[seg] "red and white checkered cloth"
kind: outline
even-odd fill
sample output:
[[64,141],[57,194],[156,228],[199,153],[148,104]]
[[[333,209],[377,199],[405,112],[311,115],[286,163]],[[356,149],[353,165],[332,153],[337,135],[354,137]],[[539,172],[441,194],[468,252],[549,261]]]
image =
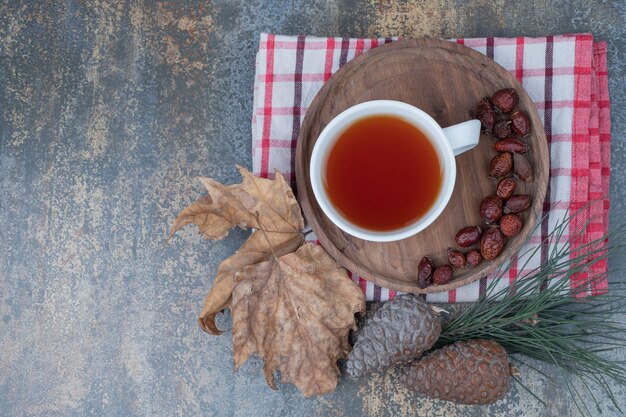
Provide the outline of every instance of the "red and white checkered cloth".
[[[607,50],[605,42],[595,42],[591,34],[537,37],[457,39],[451,41],[468,46],[490,57],[512,73],[524,87],[537,106],[549,142],[551,169],[550,181],[544,209],[545,219],[527,245],[536,247],[567,211],[576,211],[593,199],[604,198],[603,204],[592,205],[570,225],[572,234],[590,219],[591,224],[579,245],[606,235],[608,229],[610,157],[610,109],[606,60]],[[377,39],[326,38],[261,34],[256,63],[252,128],[253,172],[263,177],[270,177],[278,169],[295,185],[294,158],[297,138],[306,110],[321,87],[342,65],[365,51],[396,39]],[[428,295],[426,300],[436,302],[463,302],[476,300],[485,292],[490,278],[486,277],[476,282],[452,291]],[[393,298],[397,292],[376,285],[352,274],[352,279],[363,289],[367,300],[382,301]],[[508,271],[498,285],[507,286],[514,281],[525,259],[512,259],[506,267]],[[547,258],[548,248],[543,246],[529,261],[528,268],[538,267]],[[590,295],[607,291],[607,282],[595,282],[588,290]],[[572,286],[587,285],[588,276],[580,275],[572,281]],[[594,265],[594,272],[606,272],[607,262]]]

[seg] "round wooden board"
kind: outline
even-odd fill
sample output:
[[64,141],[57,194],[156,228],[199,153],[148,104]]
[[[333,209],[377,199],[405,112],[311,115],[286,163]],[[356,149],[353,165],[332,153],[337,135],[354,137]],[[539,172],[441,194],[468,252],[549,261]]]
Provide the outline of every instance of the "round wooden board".
[[[513,254],[523,243],[535,225],[541,212],[549,178],[549,158],[546,137],[537,111],[530,97],[510,73],[492,60],[469,48],[455,43],[434,39],[416,39],[390,43],[363,54],[343,66],[322,88],[307,111],[299,136],[296,153],[296,175],[299,199],[306,218],[325,249],[343,266],[376,284],[396,290],[415,293],[430,293],[450,290],[477,280],[493,271]],[[527,139],[529,146],[528,157],[534,168],[535,180],[528,183],[519,181],[516,193],[532,195],[532,207],[522,215],[525,223],[522,233],[507,242],[504,251],[494,261],[484,261],[479,267],[456,270],[452,282],[441,286],[432,285],[422,290],[416,285],[417,265],[423,256],[430,255],[438,265],[447,263],[447,247],[455,247],[454,236],[461,227],[484,224],[477,210],[481,200],[495,191],[496,180],[488,178],[489,163],[496,153],[493,148],[494,140],[483,134],[477,147],[457,157],[457,178],[453,194],[445,210],[431,226],[414,236],[397,242],[381,243],[365,241],[351,236],[337,228],[324,214],[314,198],[309,178],[309,160],[316,139],[327,123],[344,110],[358,103],[378,99],[386,99],[402,101],[423,109],[444,127],[471,119],[473,110],[479,100],[506,86],[516,88],[520,98],[517,108],[525,110],[529,114],[533,131]]]

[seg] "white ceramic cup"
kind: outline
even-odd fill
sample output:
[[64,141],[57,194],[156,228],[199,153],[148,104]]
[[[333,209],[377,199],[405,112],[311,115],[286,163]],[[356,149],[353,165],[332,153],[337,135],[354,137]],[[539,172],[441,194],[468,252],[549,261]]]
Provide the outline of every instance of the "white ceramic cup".
[[[425,229],[441,214],[450,199],[456,179],[456,165],[455,156],[471,149],[477,145],[480,137],[480,120],[471,120],[449,127],[443,128],[427,113],[413,106],[403,102],[388,100],[375,100],[356,105],[344,111],[333,119],[323,130],[315,143],[310,162],[310,179],[313,191],[319,205],[328,218],[341,229],[351,235],[368,241],[385,242],[395,241],[407,238]],[[392,115],[400,118],[420,129],[431,142],[439,158],[443,173],[442,184],[436,201],[425,215],[406,227],[389,231],[372,231],[353,224],[342,215],[333,205],[328,196],[324,185],[328,156],[336,141],[347,128],[358,120],[375,115]]]

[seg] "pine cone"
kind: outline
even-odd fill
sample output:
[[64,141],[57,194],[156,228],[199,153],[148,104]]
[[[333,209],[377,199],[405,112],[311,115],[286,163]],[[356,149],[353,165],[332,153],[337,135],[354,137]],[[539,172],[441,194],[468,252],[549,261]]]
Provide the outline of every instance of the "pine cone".
[[353,349],[348,356],[347,365],[347,374],[352,377],[359,377],[365,374],[382,370],[393,365],[409,363],[431,347],[438,338],[441,331],[441,324],[439,316],[428,305],[423,299],[411,294],[403,294],[390,301],[385,303],[363,327]]
[[434,351],[423,358],[406,367],[400,380],[411,389],[419,392],[427,396],[463,404],[486,404],[494,402],[504,397],[510,386],[510,368],[507,354],[503,347],[494,341],[486,340],[469,340],[455,343]]

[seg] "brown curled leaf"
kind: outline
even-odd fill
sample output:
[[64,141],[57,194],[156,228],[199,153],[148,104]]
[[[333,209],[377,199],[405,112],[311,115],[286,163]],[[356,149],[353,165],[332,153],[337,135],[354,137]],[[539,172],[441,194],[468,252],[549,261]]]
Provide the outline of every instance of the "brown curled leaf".
[[266,260],[272,256],[272,249],[267,245],[268,238],[272,245],[274,252],[278,257],[293,252],[303,244],[302,234],[291,234],[267,232],[265,237],[262,232],[256,231],[248,238],[237,252],[221,263],[211,288],[205,300],[204,306],[198,320],[201,329],[211,334],[217,335],[223,332],[216,327],[215,320],[217,314],[226,308],[230,307],[231,296],[235,285],[234,276],[246,266],[253,265]]
[[350,349],[348,333],[356,327],[354,314],[365,310],[364,294],[349,278],[346,270],[334,261],[322,247],[310,244],[304,245],[301,230],[304,224],[300,209],[291,189],[279,172],[274,180],[261,179],[240,168],[243,179],[240,184],[226,186],[209,179],[201,179],[210,194],[181,212],[172,228],[172,233],[187,224],[196,224],[207,238],[222,239],[233,226],[256,229],[237,252],[221,263],[198,321],[202,329],[213,334],[222,333],[215,325],[215,316],[225,308],[231,308],[233,323],[232,331],[235,368],[239,367],[251,354],[258,353],[265,363],[264,371],[268,385],[275,389],[274,372],[280,370],[283,382],[292,382],[307,396],[326,393],[335,389],[339,372],[336,361],[347,356]]
[[215,326],[215,318],[218,313],[229,306],[231,296],[234,286],[234,274],[246,266],[267,260],[272,254],[272,248],[277,257],[294,251],[304,242],[301,230],[304,226],[304,221],[292,190],[280,173],[276,173],[274,181],[257,177],[243,168],[238,166],[243,181],[238,184],[224,185],[210,178],[200,178],[202,183],[208,191],[208,195],[200,199],[185,209],[178,215],[171,228],[170,237],[178,230],[188,224],[195,224],[206,238],[216,240],[224,238],[232,227],[263,229],[265,234],[254,232],[236,253],[221,263],[198,320],[202,329],[215,335],[222,332]]
[[243,179],[240,184],[224,185],[210,178],[200,178],[201,182],[208,191],[208,195],[198,200],[183,210],[177,217],[172,225],[168,239],[172,237],[174,233],[186,225],[195,224],[207,239],[219,240],[227,236],[229,229],[237,226],[243,228],[258,228],[259,220],[268,231],[273,231],[291,233],[299,233],[303,227],[304,223],[299,206],[291,189],[281,174],[277,172],[274,180],[265,179],[257,177],[242,167],[238,166]]
[[282,376],[281,381],[294,383],[306,397],[335,390],[339,373],[336,361],[346,357],[351,348],[348,338],[349,331],[356,329],[355,313],[365,312],[365,302],[362,292],[349,277],[345,269],[335,262],[322,247],[310,243],[302,246],[294,253],[246,267],[235,278],[237,283],[232,296],[233,346],[235,369],[239,368],[251,354],[256,353],[264,360],[264,373],[268,385],[275,389],[274,372],[278,370]]

